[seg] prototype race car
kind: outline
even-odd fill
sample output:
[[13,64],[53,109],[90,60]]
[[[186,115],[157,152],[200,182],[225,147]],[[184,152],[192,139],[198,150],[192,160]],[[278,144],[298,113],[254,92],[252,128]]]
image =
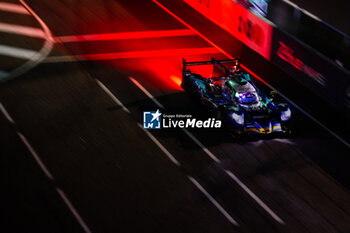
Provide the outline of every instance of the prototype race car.
[[[183,74],[181,87],[190,94],[199,99],[202,104],[214,113],[216,117],[224,121],[235,134],[267,134],[276,132],[287,133],[291,133],[291,111],[289,106],[281,101],[274,98],[269,98],[255,86],[251,79],[249,74],[240,70],[240,66],[239,59],[229,60],[215,60],[213,57],[211,61],[191,62],[187,62],[183,58]],[[204,77],[198,72],[194,72],[197,66],[210,66],[212,71],[209,77]],[[278,94],[271,91],[271,95]],[[192,67],[192,71],[188,68]]]

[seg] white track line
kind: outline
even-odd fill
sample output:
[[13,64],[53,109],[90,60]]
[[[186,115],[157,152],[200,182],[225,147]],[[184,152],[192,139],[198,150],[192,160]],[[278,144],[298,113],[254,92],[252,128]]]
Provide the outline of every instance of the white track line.
[[203,188],[193,177],[189,176],[188,175],[188,179],[204,194],[217,209],[226,217],[226,219],[234,225],[238,227],[239,225],[219,203]]
[[[43,46],[40,51],[36,53],[35,57],[30,58],[30,60],[21,66],[17,68],[6,77],[1,77],[0,81],[5,81],[16,77],[28,71],[33,68],[41,62],[51,51],[53,47],[53,43],[52,34],[48,27],[34,11],[26,4],[24,0],[18,0],[22,5],[21,7],[25,9],[27,13],[33,16],[39,23],[43,29],[45,36],[45,42]],[[33,148],[29,143],[22,133],[16,132],[34,158],[37,163],[47,177],[52,181],[54,181],[54,178],[42,161]],[[61,189],[56,187],[56,190],[64,201],[79,223],[86,233],[91,233],[90,229],[87,226],[66,196]],[[15,123],[1,103],[2,108],[1,110],[5,116],[11,123]],[[17,5],[17,9],[21,9],[18,7]]]
[[[264,203],[241,181],[231,172],[227,171],[226,172],[243,190],[247,192],[249,196],[250,196],[274,219],[280,224],[284,224],[284,221],[280,218]],[[182,129],[208,156],[216,162],[218,163],[222,162],[208,149],[192,134],[186,129]],[[139,88],[159,107],[162,106],[142,85],[134,79],[135,86],[137,82]],[[165,109],[164,106],[163,109]]]
[[131,80],[140,90],[141,88],[141,92],[142,90],[146,95],[147,96],[159,107],[163,109],[164,109],[164,106],[149,93],[140,83],[133,78],[131,77],[128,78]]
[[[159,141],[147,130],[142,127],[142,125],[138,124],[138,125],[150,138],[167,156],[175,165],[180,166],[180,164],[175,158]],[[130,113],[130,112],[116,96],[101,82],[97,79],[96,80],[96,81],[101,88],[110,96],[110,98],[120,106],[121,106],[124,111],[128,113]]]
[[[39,166],[46,176],[46,177],[52,181],[56,180],[54,178],[40,158],[23,134],[17,131],[17,134],[25,145]],[[68,199],[67,197],[61,189],[57,187],[55,187],[56,190],[59,194],[76,219],[83,229],[84,229],[85,233],[91,233],[90,229],[88,227],[71,203]],[[7,119],[7,120],[13,124],[15,124],[14,120],[12,118],[4,107],[0,101],[0,109],[1,111]]]
[[91,233],[91,231],[87,225],[79,214],[74,207],[65,194],[60,188],[56,187],[56,190],[59,194],[65,203],[73,214],[76,219],[83,229],[84,229],[85,233]]
[[[324,129],[341,142],[345,145],[350,148],[350,143],[345,140],[342,138],[337,134],[328,128],[309,113],[303,110],[295,103],[288,98],[276,89],[256,75],[247,68],[242,65],[242,68],[246,69],[251,74],[264,84],[270,88],[276,91],[286,100],[305,115],[309,118],[315,122]],[[202,38],[221,52],[228,57],[228,58],[233,59],[233,57],[218,46],[213,42],[210,40],[197,30],[170,11],[164,6],[155,0],[152,1],[156,4],[176,19],[187,27],[195,32]]]
[[7,120],[13,124],[15,124],[14,120],[12,118],[8,113],[7,111],[2,104],[1,102],[0,104],[0,110],[3,114]]
[[[23,134],[19,132],[17,132],[18,135],[29,151],[32,155],[39,166],[45,174],[50,180],[54,180],[53,176],[52,175],[42,161],[33,148]],[[15,124],[15,122],[13,119],[2,104],[0,101],[0,109],[4,116],[5,116],[7,120],[13,124]]]
[[44,39],[45,38],[45,34],[43,30],[39,28],[24,26],[11,24],[3,23],[0,22],[0,32],[8,33],[10,34],[14,34],[31,37],[36,38],[40,38]]
[[9,3],[5,2],[0,2],[0,11],[2,11],[14,13],[27,15],[31,15],[30,14],[22,5],[18,4]]
[[180,166],[182,165],[175,159],[175,158],[161,143],[147,130],[143,128],[141,124],[138,123],[138,125],[150,138],[164,153],[175,165]]
[[29,60],[9,73],[7,77],[1,77],[0,82],[4,82],[11,79],[15,78],[21,75],[30,70],[39,64],[48,56],[52,49],[54,45],[51,32],[47,26],[35,12],[26,4],[24,0],[19,0],[19,1],[26,10],[38,21],[44,32],[45,36],[45,41],[41,49]]
[[[42,161],[28,141],[23,135],[22,133],[18,132],[17,133],[18,135],[27,148],[34,158],[38,164],[39,166],[45,174],[50,180],[54,180],[53,176],[52,175]],[[6,118],[7,120],[13,124],[15,124],[15,122],[13,119],[2,104],[0,101],[0,110]]]
[[[150,138],[168,157],[175,165],[180,166],[180,164],[175,158],[159,141],[147,130],[142,127],[142,125],[138,124],[138,125]],[[121,106],[124,111],[128,113],[130,113],[130,112],[122,103],[119,99],[117,99],[115,95],[101,82],[97,79],[96,80],[96,81],[101,88],[110,96],[110,98],[120,106]]]
[[215,162],[220,163],[220,160],[211,152],[191,133],[186,129],[182,128],[183,131],[198,145],[209,157],[215,161]]
[[125,107],[121,101],[117,98],[116,97],[104,84],[97,79],[96,80],[97,84],[103,89],[101,90],[104,90],[107,95],[118,105],[122,107],[122,108],[125,112],[130,113],[130,111]]
[[285,222],[276,214],[258,197],[242,182],[240,181],[238,177],[234,175],[231,171],[225,170],[225,171],[239,186],[251,196],[257,203],[259,205],[276,221],[281,224],[285,224]]
[[[217,201],[192,177],[188,176],[189,179],[212,203],[228,220],[230,222],[234,225],[238,227],[239,225]],[[143,128],[141,124],[137,124],[150,138],[162,151],[175,165],[180,166],[181,166],[180,162],[178,162],[175,158],[158,140],[147,130]],[[151,99],[160,107],[162,106],[161,104],[152,97]],[[141,86],[137,81],[133,79],[136,86],[136,82],[137,83],[151,96],[152,96],[148,91]],[[107,89],[106,87],[107,93],[112,93]],[[130,113],[129,109],[127,113]],[[113,93],[111,97],[114,96]]]
[[34,59],[35,60],[37,55],[40,54],[36,51],[26,49],[9,46],[4,45],[0,45],[0,55],[17,58],[30,60]]
[[[167,156],[175,165],[180,166],[180,164],[175,158],[159,141],[147,130],[142,127],[142,125],[138,124],[138,125],[150,138]],[[119,99],[117,99],[115,95],[101,82],[97,79],[96,80],[96,81],[101,88],[110,96],[110,98],[120,106],[121,106],[124,111],[128,113],[130,113],[130,112],[122,103]]]
[[300,7],[296,4],[288,0],[281,0],[293,7],[307,15],[312,18],[318,21],[321,21],[321,19],[315,15],[308,11]]
[[35,151],[29,143],[27,139],[24,137],[22,133],[18,132],[17,133],[18,135],[21,139],[36,161],[41,169],[42,169],[45,174],[50,180],[54,180],[53,176],[52,175],[42,161]]
[[[220,163],[220,160],[203,145],[195,136],[186,129],[181,129],[202,149],[202,150],[211,158],[216,162]],[[163,109],[165,109],[163,105],[159,103],[159,101],[149,92],[137,81],[134,78],[130,77],[128,78],[145,94],[159,107]]]

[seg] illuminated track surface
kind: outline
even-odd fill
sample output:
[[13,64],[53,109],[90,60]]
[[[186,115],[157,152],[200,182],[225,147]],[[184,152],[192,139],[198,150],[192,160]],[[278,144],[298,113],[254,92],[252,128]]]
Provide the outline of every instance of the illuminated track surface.
[[[142,122],[142,111],[160,109],[164,112],[186,113],[205,118],[210,115],[180,90],[178,86],[182,57],[192,60],[226,57],[151,1],[57,1],[45,2],[33,0],[27,2],[45,22],[57,37],[57,45],[48,60],[21,78],[0,87],[0,101],[4,107],[0,116],[1,131],[1,169],[6,186],[2,194],[6,203],[4,212],[8,213],[5,221],[13,232],[255,232],[350,232],[350,196],[347,189],[350,185],[348,178],[349,149],[325,132],[302,114],[295,110],[298,134],[291,138],[274,139],[236,140],[224,130],[172,130],[144,131],[137,125]],[[40,156],[45,167],[36,165],[30,154]],[[73,59],[95,59],[99,62],[76,63]],[[76,37],[71,35],[90,35]]]

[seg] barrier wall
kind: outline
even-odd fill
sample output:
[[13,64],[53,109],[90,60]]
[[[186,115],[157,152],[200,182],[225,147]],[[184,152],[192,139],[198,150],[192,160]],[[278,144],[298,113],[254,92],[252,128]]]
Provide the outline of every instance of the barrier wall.
[[182,0],[210,20],[228,32],[250,48],[281,69],[316,94],[336,108],[350,116],[350,73],[310,47],[283,31],[275,27],[274,24],[259,16],[232,0]]
[[348,72],[320,54],[297,41],[277,29],[274,28],[271,53],[271,62],[279,67],[295,79],[329,102],[335,107],[350,115],[350,76]]
[[[270,58],[273,27],[262,19],[258,17],[235,2],[231,0],[183,0],[188,4],[212,21],[230,33],[242,42],[264,57],[269,60]],[[230,14],[230,12],[234,12],[234,14]]]

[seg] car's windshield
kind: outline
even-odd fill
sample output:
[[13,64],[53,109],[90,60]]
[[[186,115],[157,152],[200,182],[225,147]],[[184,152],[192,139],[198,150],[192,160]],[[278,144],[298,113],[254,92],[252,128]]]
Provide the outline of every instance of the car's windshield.
[[255,104],[258,103],[259,99],[257,93],[258,92],[237,92],[236,95],[236,97],[239,103],[243,104],[247,104],[247,105],[251,104]]

